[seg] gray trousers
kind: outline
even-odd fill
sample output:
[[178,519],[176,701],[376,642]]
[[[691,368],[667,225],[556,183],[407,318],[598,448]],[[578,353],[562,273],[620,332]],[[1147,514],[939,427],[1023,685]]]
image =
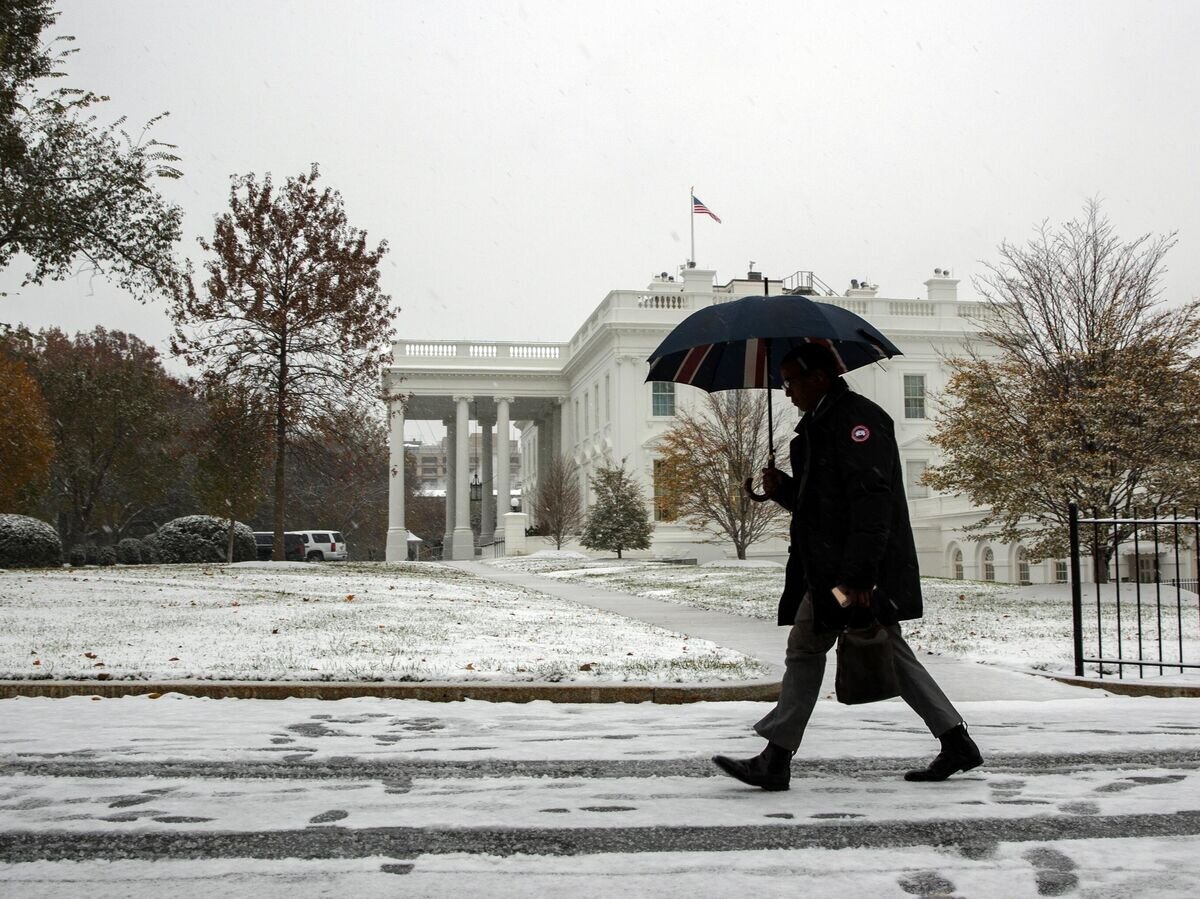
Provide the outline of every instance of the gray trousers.
[[[782,680],[780,696],[775,707],[755,725],[756,732],[769,741],[793,751],[800,746],[805,729],[819,696],[828,652],[836,643],[837,633],[815,631],[811,599],[805,596],[788,637],[785,672]],[[960,715],[905,642],[898,624],[887,628],[891,638],[896,672],[902,698],[921,718],[934,736],[940,736],[962,722]]]

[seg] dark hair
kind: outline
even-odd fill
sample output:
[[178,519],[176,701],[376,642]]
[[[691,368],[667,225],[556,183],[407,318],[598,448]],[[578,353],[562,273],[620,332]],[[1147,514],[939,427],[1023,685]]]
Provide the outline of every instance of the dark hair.
[[835,353],[827,345],[815,343],[804,343],[793,347],[787,352],[781,361],[781,365],[791,363],[796,364],[806,372],[817,371],[825,371],[832,377],[837,377],[842,372],[842,367]]

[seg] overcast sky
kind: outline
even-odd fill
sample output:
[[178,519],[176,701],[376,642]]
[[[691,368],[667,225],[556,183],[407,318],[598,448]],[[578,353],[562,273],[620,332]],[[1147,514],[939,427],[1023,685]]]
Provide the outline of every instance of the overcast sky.
[[[745,272],[749,260],[773,279],[807,268],[840,291],[852,277],[869,277],[889,296],[920,296],[933,267],[948,267],[967,284],[1002,239],[1025,240],[1040,220],[1063,221],[1097,195],[1122,235],[1179,230],[1179,245],[1168,257],[1167,295],[1176,301],[1200,295],[1200,204],[1197,200],[1200,88],[1194,65],[1200,5],[1190,2],[807,2],[486,0],[155,2],[68,0],[56,30],[78,38],[66,82],[112,95],[107,114],[140,122],[169,110],[155,135],[178,145],[185,176],[161,189],[186,210],[184,252],[201,262],[195,240],[227,205],[230,173],[272,172],[279,181],[319,161],[327,183],[342,192],[351,222],[390,244],[382,282],[398,307],[397,330],[402,337],[567,340],[609,289],[641,289],[654,271],[675,272],[688,256],[688,186],[725,221],[696,220],[696,258],[722,282]],[[18,265],[0,275],[0,320],[80,330],[99,324],[128,330],[163,348],[169,330],[163,301],[141,306],[100,280],[88,279],[23,288]]]

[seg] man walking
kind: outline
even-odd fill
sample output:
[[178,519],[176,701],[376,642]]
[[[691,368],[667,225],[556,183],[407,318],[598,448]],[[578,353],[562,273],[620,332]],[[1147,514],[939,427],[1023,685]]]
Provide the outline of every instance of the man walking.
[[849,389],[840,376],[841,367],[834,352],[821,344],[806,344],[791,350],[780,365],[785,393],[803,414],[790,447],[792,476],[770,466],[762,472],[766,494],[792,513],[789,556],[777,623],[791,625],[780,697],[775,707],[754,728],[769,743],[757,757],[741,760],[716,755],[713,761],[722,771],[745,783],[768,790],[785,790],[789,788],[791,759],[799,747],[820,690],[827,655],[857,607],[860,616],[869,608],[889,633],[901,696],[941,742],[941,752],[926,768],[905,773],[910,781],[940,781],[980,765],[983,759],[956,710],[903,639],[898,621],[919,618],[922,613],[919,573],[892,420],[878,405]]

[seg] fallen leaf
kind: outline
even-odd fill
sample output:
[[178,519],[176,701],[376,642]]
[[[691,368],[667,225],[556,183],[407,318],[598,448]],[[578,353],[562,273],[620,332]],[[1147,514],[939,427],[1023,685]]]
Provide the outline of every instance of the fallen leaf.
[[106,667],[104,663],[102,662],[98,662],[94,664],[94,667]]
[[466,670],[475,670],[475,665],[474,667],[473,663],[469,663],[465,666],[464,666]]
[[157,692],[153,692],[148,694],[147,693],[147,698],[152,699],[159,699],[164,694]]
[[579,666],[579,671],[592,671],[593,667],[592,663],[584,663]]
[[98,680],[107,680],[111,678],[111,674],[107,672],[100,672],[96,675]]
[[93,701],[100,701],[104,698],[100,696],[92,696],[91,699]]
[[347,594],[345,598],[345,601],[350,602],[354,600],[355,596],[355,594]]
[[39,666],[42,664],[40,660],[34,660],[32,663],[33,666]]
[[167,661],[174,662],[179,661],[179,657],[172,657]]
[[89,659],[93,659],[98,658],[96,654],[92,652],[86,652],[82,655]]
[[278,628],[274,629],[272,629],[271,633],[275,635],[277,635],[279,632]]

